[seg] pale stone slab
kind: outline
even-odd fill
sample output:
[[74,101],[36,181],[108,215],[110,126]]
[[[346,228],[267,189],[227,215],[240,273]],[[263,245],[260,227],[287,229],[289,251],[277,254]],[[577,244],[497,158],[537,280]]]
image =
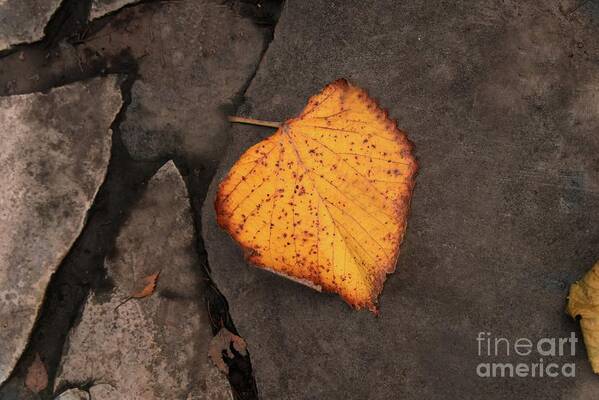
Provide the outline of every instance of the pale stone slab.
[[58,396],[55,400],[90,400],[90,394],[87,392],[83,390],[77,389],[69,389]]
[[[225,377],[219,374],[215,380],[208,362],[208,345],[212,336],[208,316],[203,301],[199,260],[195,248],[195,235],[190,204],[185,184],[172,160],[164,165],[149,182],[145,192],[128,217],[117,238],[114,253],[106,262],[107,273],[114,286],[110,293],[91,293],[86,303],[81,320],[71,332],[67,342],[56,382],[56,388],[78,382],[98,382],[111,383],[99,395],[91,394],[93,398],[130,400],[137,399],[230,399],[231,395]],[[160,275],[155,292],[149,297],[122,302],[129,296],[144,287],[144,278],[160,271]]]
[[105,176],[110,156],[112,130],[110,126],[123,104],[116,77],[89,80],[54,89],[45,95],[40,93],[0,98],[0,141],[2,148],[0,155],[0,384],[7,379],[25,347],[41,306],[48,282],[80,233],[84,225],[87,213]]
[[0,51],[5,50],[12,46],[17,44],[34,42],[43,38],[44,34],[44,29],[54,13],[61,4],[61,0],[0,0]]
[[90,11],[89,19],[92,20],[103,16],[109,13],[116,11],[124,6],[138,2],[140,0],[93,0]]

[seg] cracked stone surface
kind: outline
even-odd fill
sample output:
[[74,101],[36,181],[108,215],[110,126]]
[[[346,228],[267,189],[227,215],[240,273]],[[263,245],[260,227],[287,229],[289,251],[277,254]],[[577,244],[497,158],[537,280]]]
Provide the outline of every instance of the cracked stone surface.
[[121,394],[115,387],[110,384],[98,383],[90,386],[88,390],[77,389],[77,388],[67,390],[61,393],[55,400],[118,400],[122,399]]
[[0,51],[5,50],[16,44],[27,43],[37,41],[43,38],[44,34],[44,29],[54,13],[60,5],[63,0],[0,0]]
[[91,400],[90,397],[90,393],[86,391],[78,389],[69,389],[60,394],[55,400]]
[[2,148],[0,155],[0,311],[0,384],[6,380],[25,347],[42,303],[48,282],[82,230],[88,211],[105,176],[110,156],[112,133],[110,127],[122,104],[121,94],[116,77],[95,79],[54,89],[45,94],[40,93],[0,98],[0,141]]
[[179,1],[144,4],[123,10],[116,15],[103,30],[86,43],[91,50],[110,56],[110,52],[127,48],[139,64],[139,77],[132,87],[132,100],[121,128],[123,141],[133,158],[140,160],[158,159],[176,154],[184,155],[214,169],[228,142],[228,126],[223,109],[229,106],[253,74],[265,45],[265,28],[260,28],[249,19],[241,17],[234,7],[209,0],[183,0]]
[[[516,338],[568,337],[572,331],[581,339],[578,325],[564,314],[566,291],[599,257],[599,155],[598,65],[599,47],[597,43],[599,6],[592,1],[571,12],[576,3],[523,1],[435,2],[288,0],[285,6],[273,40],[246,95],[246,116],[279,121],[296,115],[311,95],[336,78],[344,77],[367,89],[396,119],[414,142],[420,166],[406,238],[402,246],[397,272],[389,277],[382,294],[378,319],[367,312],[354,312],[336,296],[324,294],[245,264],[241,251],[215,223],[213,205],[216,180],[204,209],[204,231],[214,280],[227,299],[240,334],[246,338],[262,399],[412,399],[481,398],[492,399],[597,398],[599,382],[591,371],[580,339],[576,354],[551,359],[557,363],[576,362],[576,379],[556,378],[479,379],[475,372],[479,362],[539,362],[539,357],[478,357],[476,338],[479,332],[491,332],[496,337]],[[220,179],[244,150],[271,132],[266,128],[234,127],[232,144],[219,172]]]
[[[174,163],[170,161],[161,168],[149,182],[144,193],[127,218],[117,238],[114,252],[105,263],[109,279],[114,287],[108,292],[97,291],[89,294],[81,318],[69,335],[54,388],[71,387],[78,382],[92,382],[90,393],[93,400],[123,399],[232,399],[226,378],[210,365],[208,359],[208,345],[212,336],[209,321],[204,305],[199,260],[195,248],[195,235],[190,204],[185,184]],[[160,275],[155,293],[144,299],[123,300],[144,286],[143,278],[160,271]]]
[[92,20],[100,17],[117,10],[121,8],[126,5],[135,3],[141,0],[93,0],[91,4],[90,14],[89,19]]

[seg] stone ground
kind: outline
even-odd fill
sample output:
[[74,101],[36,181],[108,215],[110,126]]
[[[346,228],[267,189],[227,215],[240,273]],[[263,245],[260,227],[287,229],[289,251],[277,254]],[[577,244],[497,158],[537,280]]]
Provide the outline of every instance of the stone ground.
[[[228,312],[227,303],[210,280],[203,242],[197,234],[200,210],[219,160],[229,140],[226,114],[234,113],[270,39],[279,11],[279,2],[229,1],[148,1],[123,7],[125,1],[65,1],[55,8],[47,24],[39,22],[49,3],[30,1],[18,9],[10,2],[0,3],[2,20],[18,16],[32,26],[20,26],[18,32],[7,31],[0,58],[0,118],[3,127],[2,196],[3,245],[0,260],[0,314],[2,318],[0,353],[0,399],[51,399],[60,395],[98,398],[257,398],[249,356],[239,354],[228,360],[228,379],[208,363],[208,340],[222,328],[237,332]],[[162,270],[156,293],[146,302],[130,301],[113,311],[114,306],[139,285],[155,269]],[[25,387],[28,369],[39,354],[50,379],[44,390],[37,394]],[[150,187],[167,164],[178,185],[159,184],[152,195]],[[113,92],[87,88],[95,82],[113,82]],[[36,32],[41,29],[44,40],[20,36],[21,31]],[[131,260],[137,260],[132,273],[118,274],[120,264],[131,268]],[[103,106],[117,96],[112,108]],[[178,196],[162,200],[161,193]],[[128,255],[119,264],[118,253]]]
[[[538,357],[479,357],[476,338],[481,331],[506,339],[581,336],[578,325],[563,313],[568,288],[598,257],[599,160],[599,2],[593,0],[519,1],[326,1],[192,0],[150,1],[96,0],[0,1],[0,127],[1,147],[0,239],[0,399],[257,399],[519,398],[534,399],[590,399],[599,396],[599,379],[592,374],[581,342],[575,353],[551,361],[576,363],[576,378],[480,378],[475,374],[478,362],[538,362]],[[389,277],[380,300],[380,316],[353,311],[336,296],[324,294],[247,265],[235,243],[216,226],[212,204],[216,185],[244,149],[271,133],[268,129],[227,125],[225,115],[236,114],[280,121],[298,114],[309,96],[341,76],[367,89],[391,114],[415,144],[420,170],[397,272]],[[227,359],[229,382],[207,362],[209,339],[223,327],[241,335],[248,343],[249,354]],[[38,394],[26,387],[27,373],[38,354],[47,371],[49,383]],[[155,295],[118,305],[157,269],[162,272]],[[110,145],[109,162],[101,149]]]

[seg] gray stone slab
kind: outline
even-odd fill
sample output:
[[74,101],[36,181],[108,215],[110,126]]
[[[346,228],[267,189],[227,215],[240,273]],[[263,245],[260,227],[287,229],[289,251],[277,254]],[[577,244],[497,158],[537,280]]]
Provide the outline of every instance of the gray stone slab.
[[141,0],[92,0],[89,18],[91,20],[98,18],[107,14],[115,11],[121,8],[126,5],[135,3]]
[[490,332],[495,337],[517,338],[568,337],[573,330],[581,339],[577,324],[564,314],[568,284],[581,277],[599,256],[599,140],[598,65],[592,61],[599,55],[598,5],[589,3],[570,13],[564,13],[557,3],[528,1],[377,2],[288,0],[285,6],[273,40],[247,93],[246,114],[256,118],[281,121],[297,114],[311,95],[336,78],[344,77],[368,90],[387,109],[413,141],[420,166],[406,238],[402,246],[397,272],[388,278],[380,300],[380,317],[353,311],[337,296],[324,294],[245,264],[241,251],[215,223],[213,201],[217,183],[243,151],[270,132],[266,128],[235,127],[233,141],[204,208],[204,232],[215,282],[228,300],[237,327],[247,342],[262,399],[416,399],[595,398],[599,392],[599,380],[591,373],[581,341],[574,356],[545,357],[545,362],[575,362],[577,378],[478,378],[475,367],[482,362],[538,363],[540,356],[479,357],[476,338],[479,332]]
[[[191,209],[185,184],[173,162],[167,162],[149,182],[145,192],[128,217],[117,238],[114,253],[106,262],[107,273],[114,286],[110,293],[95,292],[89,295],[80,321],[70,333],[66,344],[56,381],[57,388],[80,382],[92,382],[106,386],[89,391],[93,399],[231,399],[231,394],[225,376],[214,371],[208,360],[208,345],[212,336],[207,311],[204,305],[199,261],[195,248],[195,237]],[[159,271],[160,275],[156,290],[150,297],[122,301],[144,286],[144,278]]]
[[25,347],[42,303],[48,282],[80,233],[84,225],[87,213],[105,176],[110,156],[112,131],[110,127],[122,104],[121,94],[116,77],[95,79],[54,89],[45,94],[40,93],[0,98],[0,221],[0,383],[4,382],[11,372]]
[[90,393],[86,391],[78,389],[69,389],[62,393],[57,397],[56,396],[55,400],[90,400]]
[[43,38],[44,34],[44,29],[54,13],[61,4],[62,0],[0,0],[0,51],[5,50],[16,44],[27,43],[37,41]]
[[[158,5],[141,5],[124,10],[117,15],[106,28],[111,36],[106,36],[99,32],[97,40],[89,41],[89,46],[103,53],[111,49],[128,47],[139,65],[139,79],[133,84],[131,104],[128,108],[125,120],[121,126],[123,141],[133,158],[142,160],[155,159],[179,154],[215,167],[223,153],[228,139],[226,135],[228,127],[222,107],[230,104],[242,90],[255,71],[263,49],[265,40],[264,30],[253,23],[250,19],[241,17],[231,6],[208,0],[182,0],[171,2],[162,2]],[[121,41],[123,46],[113,46]],[[110,41],[110,45],[104,45],[105,41]]]

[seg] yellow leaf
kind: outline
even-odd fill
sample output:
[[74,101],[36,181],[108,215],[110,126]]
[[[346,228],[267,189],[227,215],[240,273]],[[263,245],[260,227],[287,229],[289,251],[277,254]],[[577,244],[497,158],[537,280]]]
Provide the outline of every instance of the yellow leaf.
[[597,374],[599,374],[599,262],[597,262],[590,271],[587,272],[583,279],[571,285],[568,298],[567,313],[574,318],[581,316],[580,323],[589,360],[593,370]]
[[35,393],[39,393],[47,387],[48,383],[48,376],[46,368],[39,355],[36,353],[33,363],[29,367],[25,379],[25,386]]
[[249,262],[321,290],[337,293],[356,308],[368,308],[376,313],[375,304],[387,274],[394,271],[400,244],[404,235],[417,164],[412,153],[412,146],[406,136],[366,92],[344,80],[337,80],[324,88],[322,92],[312,97],[300,115],[283,123],[273,135],[247,150],[240,158],[220,185],[215,204],[219,224],[245,249]]
[[156,273],[148,276],[144,278],[145,287],[139,291],[134,293],[131,297],[136,299],[143,298],[149,296],[153,294],[156,288],[158,279],[161,272]]

